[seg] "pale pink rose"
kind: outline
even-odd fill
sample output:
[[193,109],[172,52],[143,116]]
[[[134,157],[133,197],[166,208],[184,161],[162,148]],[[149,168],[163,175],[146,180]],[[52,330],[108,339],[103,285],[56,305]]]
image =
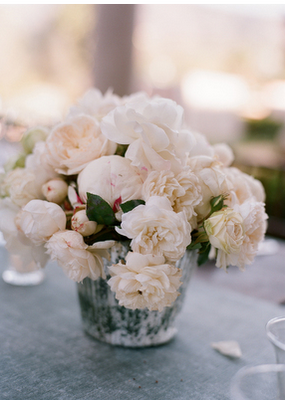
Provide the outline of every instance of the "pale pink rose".
[[231,165],[234,160],[234,155],[232,150],[227,144],[223,143],[219,143],[212,146],[218,159],[223,165],[224,167],[228,167]]
[[46,141],[47,158],[50,165],[54,168],[56,172],[66,175],[70,175],[77,174],[84,169],[85,166],[92,161],[106,155],[114,154],[116,150],[117,145],[102,135],[98,122],[92,117],[85,115],[79,115],[70,118],[65,122],[54,127]]
[[247,200],[251,198],[259,202],[265,202],[265,194],[264,189],[260,181],[256,180],[251,176],[238,170],[237,168],[231,167],[224,170],[228,180],[232,183],[232,188],[229,194],[231,194],[227,200],[226,204],[232,206],[236,203],[241,204]]
[[61,207],[54,203],[36,199],[30,201],[22,210],[19,215],[17,223],[20,229],[25,235],[29,239],[36,245],[40,245],[46,242],[53,234],[59,230],[64,230],[66,226],[66,216]]
[[131,239],[131,247],[133,251],[143,254],[152,254],[164,257],[172,262],[179,260],[182,257],[191,241],[191,227],[184,212],[175,213],[172,209],[170,201],[165,197],[153,196],[147,201],[145,205],[139,205],[131,211],[122,215],[122,220],[121,229],[116,227],[118,233]]
[[116,242],[112,241],[98,242],[90,246],[84,243],[83,237],[80,233],[70,230],[63,231],[59,231],[54,234],[45,245],[47,252],[51,257],[51,259],[56,261],[65,272],[69,278],[77,282],[82,282],[84,278],[88,277],[93,280],[100,278],[98,277],[106,278],[104,271],[103,257],[108,259],[109,255],[106,249],[110,248]]
[[142,178],[136,169],[132,167],[130,161],[121,156],[113,155],[111,156],[105,156],[91,162],[78,176],[78,188],[80,197],[83,202],[86,203],[87,197],[87,192],[100,196],[113,207],[115,202],[123,203],[129,200],[141,198]]
[[181,284],[181,270],[170,264],[167,264],[163,256],[156,256],[152,254],[143,255],[138,253],[129,252],[126,257],[126,264],[119,263],[110,267],[111,279],[107,282],[115,293],[120,305],[132,309],[142,309],[147,308],[150,310],[157,310],[162,311],[165,306],[170,306],[179,294],[178,289]]

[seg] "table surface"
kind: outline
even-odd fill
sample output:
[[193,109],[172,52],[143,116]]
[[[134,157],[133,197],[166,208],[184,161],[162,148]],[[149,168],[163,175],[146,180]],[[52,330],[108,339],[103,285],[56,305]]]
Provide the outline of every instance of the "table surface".
[[[55,263],[49,263],[46,268],[46,279],[41,285],[34,287],[15,287],[0,281],[0,349],[1,353],[0,370],[0,399],[18,400],[83,400],[87,399],[106,400],[112,399],[133,400],[153,399],[198,400],[220,400],[229,399],[230,382],[235,373],[243,366],[275,362],[273,349],[265,335],[265,324],[271,318],[285,314],[284,308],[273,301],[266,300],[241,293],[211,279],[211,271],[206,277],[198,271],[191,281],[183,309],[177,321],[178,333],[170,343],[158,347],[139,349],[131,349],[116,347],[93,340],[83,332],[75,284],[66,277],[61,269]],[[232,359],[224,356],[211,348],[211,343],[223,340],[238,340],[243,356],[239,359]],[[273,256],[257,257],[253,270],[263,263],[270,268],[275,265],[284,266],[285,243],[280,242],[280,250]],[[0,248],[1,272],[7,267],[8,257],[5,249]]]

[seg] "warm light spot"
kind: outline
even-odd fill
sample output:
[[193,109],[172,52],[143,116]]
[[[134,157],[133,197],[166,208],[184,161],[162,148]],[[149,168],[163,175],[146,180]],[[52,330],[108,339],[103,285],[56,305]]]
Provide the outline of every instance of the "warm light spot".
[[247,101],[249,96],[249,90],[245,81],[240,77],[236,75],[202,70],[197,70],[186,75],[182,81],[182,94],[185,101],[190,107],[217,110],[238,110],[242,108]]
[[177,73],[175,65],[170,56],[156,56],[151,63],[149,69],[149,74],[152,82],[155,87],[159,88],[165,88],[173,85],[175,78]]

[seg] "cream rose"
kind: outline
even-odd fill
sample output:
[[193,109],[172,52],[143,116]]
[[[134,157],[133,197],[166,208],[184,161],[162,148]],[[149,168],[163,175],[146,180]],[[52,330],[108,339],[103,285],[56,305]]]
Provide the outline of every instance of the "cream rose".
[[17,224],[21,231],[36,245],[44,244],[53,234],[59,230],[64,230],[66,226],[66,216],[61,207],[54,203],[36,199],[30,201],[21,211],[17,219]]
[[132,309],[140,309],[147,308],[150,310],[157,310],[162,311],[165,306],[170,306],[179,294],[178,289],[181,284],[181,270],[172,265],[165,263],[164,256],[157,256],[149,254],[145,255],[129,252],[126,258],[126,264],[119,263],[110,267],[111,279],[107,282],[111,288],[115,293],[120,305]]
[[1,191],[2,195],[10,197],[13,203],[18,206],[21,207],[27,204],[31,200],[37,198],[43,198],[43,196],[38,188],[35,183],[35,174],[25,168],[17,168],[7,173],[5,177],[1,184]]
[[102,135],[98,122],[92,117],[85,115],[78,115],[80,116],[70,117],[66,122],[56,126],[51,132],[46,141],[47,158],[50,165],[59,173],[66,175],[70,175],[77,174],[84,169],[85,166],[93,160],[103,156],[113,154],[116,150],[117,145]]
[[194,230],[196,226],[195,218],[196,214],[194,210],[195,206],[201,203],[202,199],[201,190],[198,179],[194,173],[193,174],[189,168],[185,168],[180,174],[176,175],[171,171],[152,171],[148,176],[144,183],[142,191],[143,199],[147,201],[150,197],[155,196],[167,197],[170,201],[174,211],[177,212],[185,211],[187,218]]
[[145,205],[139,205],[131,211],[122,215],[122,220],[121,229],[116,227],[118,233],[131,239],[131,247],[133,251],[143,254],[152,254],[164,257],[172,262],[180,259],[185,252],[186,248],[191,243],[191,227],[184,212],[176,213],[172,210],[171,204],[168,199],[164,197],[154,196],[149,199]]
[[73,216],[71,220],[71,229],[79,233],[83,236],[88,236],[94,233],[97,227],[97,223],[94,221],[90,221],[87,216],[85,210],[81,210],[76,212]]
[[115,201],[119,201],[123,203],[128,200],[141,198],[142,178],[136,169],[132,167],[130,161],[120,156],[113,155],[102,157],[97,160],[92,161],[78,176],[78,187],[81,200],[86,204],[87,196],[87,192],[98,195],[106,201],[113,207]]
[[65,272],[69,278],[77,282],[81,282],[84,278],[88,277],[94,280],[98,279],[99,277],[106,278],[102,257],[109,259],[108,253],[106,249],[110,248],[116,242],[112,241],[98,242],[90,246],[84,243],[82,235],[74,231],[67,230],[56,232],[45,245],[47,252],[51,257],[51,259],[57,261],[59,265]]
[[201,189],[203,201],[195,207],[195,211],[198,215],[198,221],[206,217],[210,211],[210,201],[212,197],[218,196],[221,194],[228,194],[234,185],[231,182],[227,177],[226,173],[222,167],[222,164],[215,159],[207,156],[199,156],[195,157],[190,157],[188,160],[188,164],[193,172],[198,178]]
[[224,210],[213,213],[204,223],[204,227],[207,234],[210,242],[212,246],[223,251],[228,254],[234,253],[238,253],[244,240],[244,234],[245,230],[242,216],[240,214],[229,208],[224,209]]
[[[230,265],[238,266],[242,270],[244,270],[245,266],[252,263],[258,250],[258,245],[264,238],[267,224],[266,223],[267,215],[265,212],[264,203],[254,201],[250,198],[241,205],[237,204],[233,207],[233,211],[237,213],[242,217],[243,223],[243,240],[239,247],[239,251],[231,251],[227,253],[221,246],[218,250],[216,266],[225,269]],[[228,250],[232,250],[229,247]]]

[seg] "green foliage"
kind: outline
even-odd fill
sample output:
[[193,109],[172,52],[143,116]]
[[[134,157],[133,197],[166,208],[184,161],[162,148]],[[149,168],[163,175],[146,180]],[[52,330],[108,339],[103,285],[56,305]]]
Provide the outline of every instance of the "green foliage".
[[115,154],[116,155],[118,155],[124,157],[125,154],[128,148],[128,145],[120,144],[118,144],[117,147]]
[[131,200],[124,203],[120,204],[120,206],[123,212],[125,213],[130,211],[139,205],[143,204],[144,206],[145,202],[144,200],[139,200],[140,199],[136,200]]
[[211,208],[211,210],[210,215],[221,210],[223,208],[227,207],[224,203],[224,202],[227,197],[227,195],[222,195],[224,194],[217,196],[212,198],[210,202]]
[[90,221],[94,221],[101,225],[113,226],[119,224],[115,216],[115,214],[110,205],[103,199],[100,196],[89,193],[87,193],[87,201],[86,214]]
[[209,254],[211,247],[210,242],[204,242],[206,243],[202,243],[201,248],[198,253],[199,254],[198,259],[198,266],[200,266],[205,263],[208,259]]

